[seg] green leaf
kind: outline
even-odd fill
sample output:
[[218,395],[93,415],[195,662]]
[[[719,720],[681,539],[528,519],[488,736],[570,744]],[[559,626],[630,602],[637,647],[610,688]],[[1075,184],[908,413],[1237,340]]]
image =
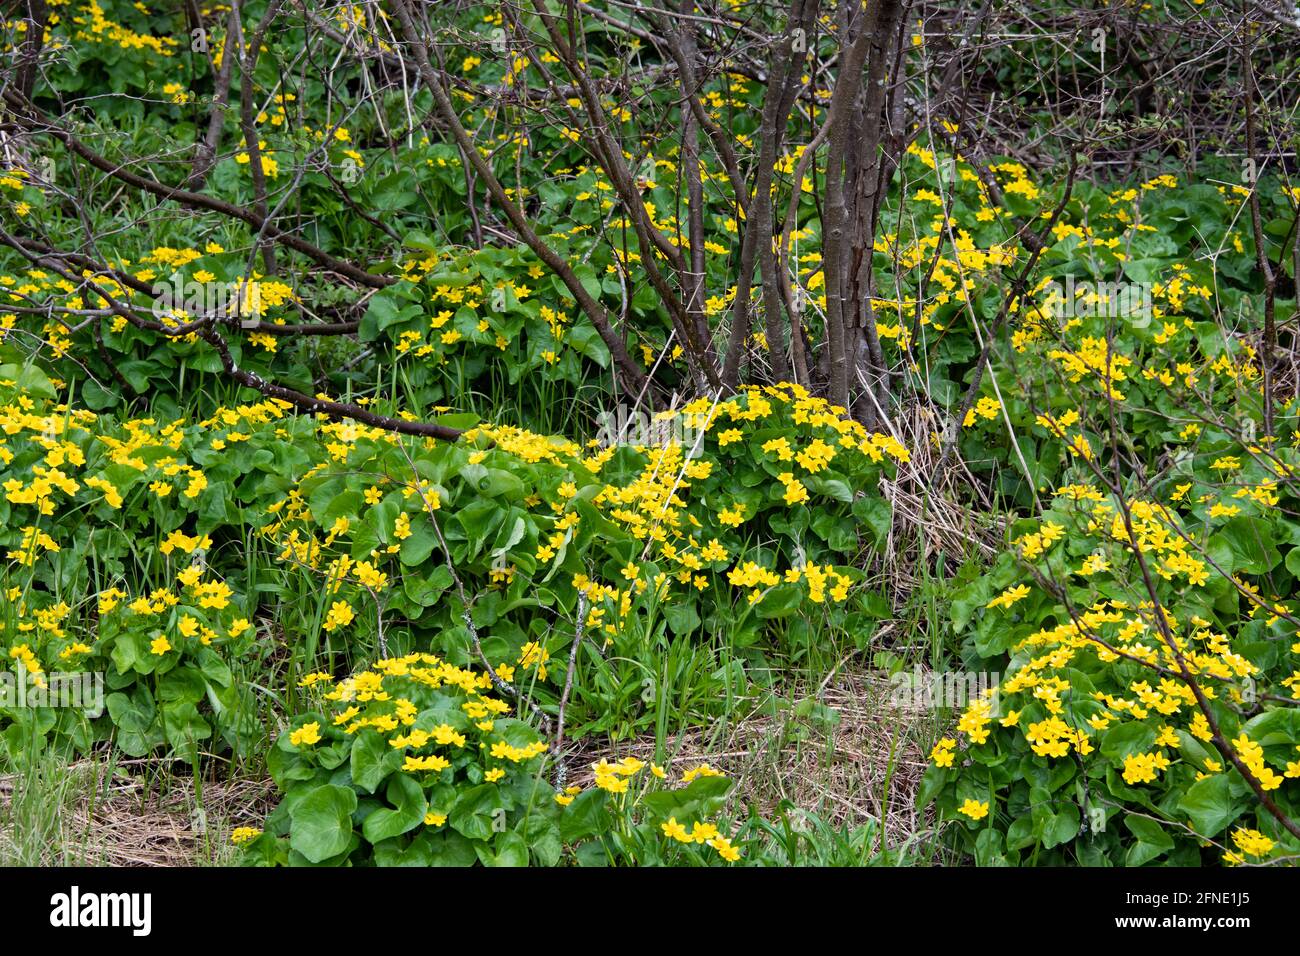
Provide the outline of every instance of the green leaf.
[[1289,760],[1293,753],[1291,748],[1300,743],[1300,712],[1289,708],[1280,708],[1257,715],[1242,726],[1240,732],[1255,742],[1265,747],[1279,746],[1285,748],[1285,756]]
[[1209,838],[1216,835],[1245,810],[1245,804],[1235,804],[1230,793],[1230,782],[1226,774],[1217,774],[1199,781],[1191,786],[1178,805],[1179,809],[1188,815],[1198,835]]
[[1154,744],[1156,734],[1154,729],[1142,723],[1131,722],[1113,727],[1104,733],[1101,740],[1100,751],[1102,755],[1112,762],[1122,762],[1127,756],[1149,752]]
[[367,728],[357,734],[352,743],[350,758],[350,766],[352,781],[366,793],[373,793],[385,777],[399,768],[403,759],[401,753],[388,745],[386,740],[374,730]]
[[561,858],[563,846],[560,829],[553,821],[537,815],[526,817],[517,830],[527,844],[532,856],[539,866],[548,867],[555,866]]
[[1015,819],[1007,829],[1006,840],[1008,851],[1018,850],[1033,845],[1037,840],[1039,835],[1036,829],[1032,816],[1020,816]]
[[402,541],[399,554],[399,558],[402,564],[409,567],[421,565],[426,562],[437,543],[437,539],[432,527],[422,522],[417,522],[412,529],[410,536]]
[[107,696],[106,705],[110,717],[116,728],[116,742],[118,747],[129,756],[141,757],[163,743],[162,727],[158,725],[156,707],[147,687],[138,685],[129,697],[126,693],[114,693]]
[[1042,836],[1042,847],[1049,849],[1074,839],[1079,833],[1081,819],[1078,807],[1073,804],[1066,804],[1061,810],[1054,815],[1044,828]]
[[584,322],[573,325],[566,337],[566,343],[573,349],[590,359],[602,368],[608,368],[610,360],[610,354],[607,346],[595,328],[588,323]]
[[452,578],[450,572],[445,565],[439,565],[426,575],[408,574],[403,577],[403,591],[410,600],[423,607],[429,607],[435,604],[440,596],[452,585]]
[[181,666],[168,673],[157,682],[158,699],[163,702],[175,702],[179,701],[196,703],[204,698],[205,686],[201,673],[193,667]]
[[480,861],[485,867],[526,867],[528,863],[528,847],[522,836],[515,832],[507,832],[499,835],[492,851],[484,844],[475,845],[475,850]]
[[432,865],[432,856],[427,834],[419,834],[404,847],[399,837],[381,842],[374,847],[374,862],[377,867],[427,867]]
[[1271,523],[1263,519],[1244,515],[1232,518],[1216,531],[1215,536],[1225,540],[1233,552],[1235,569],[1247,571],[1254,574],[1265,574],[1281,561],[1281,555],[1275,545]]
[[598,835],[610,827],[610,817],[606,807],[608,793],[604,789],[591,788],[578,795],[571,804],[565,807],[559,823],[561,837],[567,845]]
[[1126,866],[1141,866],[1160,856],[1174,847],[1174,840],[1165,830],[1159,822],[1148,817],[1138,816],[1130,813],[1126,815],[1125,825],[1138,841],[1130,848],[1126,858]]
[[477,858],[473,843],[454,830],[448,830],[430,838],[430,865],[444,867],[467,867],[473,865]]
[[796,612],[803,603],[804,593],[799,585],[791,583],[783,583],[774,587],[765,594],[757,606],[758,616],[763,619],[772,619],[788,617]]
[[509,550],[519,543],[525,537],[527,526],[523,514],[519,509],[511,509],[516,515],[513,522],[503,522],[501,529],[497,536],[490,557],[497,558],[505,556]]
[[195,703],[188,701],[176,701],[159,705],[163,721],[164,733],[169,744],[179,749],[187,749],[190,744],[211,737],[211,729],[208,723],[199,713]]
[[57,390],[46,374],[39,367],[32,365],[5,364],[0,367],[0,380],[10,380],[15,382],[15,390],[20,394],[51,399],[57,398]]
[[663,611],[667,622],[674,635],[681,636],[691,633],[699,627],[701,620],[693,606],[687,603],[680,604],[664,604]]
[[116,636],[113,641],[111,656],[119,674],[125,674],[136,669],[143,664],[147,669],[140,672],[151,672],[153,662],[148,654],[148,642],[143,634],[136,631],[127,631]]
[[396,809],[381,808],[369,814],[363,824],[363,836],[373,844],[405,833],[421,824],[427,810],[427,804],[421,786],[409,775],[401,774],[390,778],[385,794],[386,798]]
[[473,787],[461,794],[449,816],[449,823],[452,828],[471,840],[487,841],[491,838],[498,821],[504,819],[504,806],[497,786],[489,783]]
[[[853,489],[844,481],[839,479],[823,478],[816,476],[807,476],[802,479],[804,484],[813,492],[843,503],[849,503],[853,501]],[[879,501],[882,499],[873,499]]]
[[196,658],[201,672],[210,681],[223,687],[230,687],[233,682],[233,676],[230,669],[217,653],[211,647],[201,647],[197,653]]
[[456,514],[456,519],[464,529],[469,546],[469,558],[479,554],[488,535],[495,531],[501,522],[505,513],[504,509],[497,502],[487,499],[479,499],[459,509]]
[[521,500],[525,494],[525,485],[518,477],[511,473],[501,469],[489,468],[473,482],[480,494],[491,498],[504,497],[510,500]]
[[867,496],[859,499],[853,503],[852,510],[853,516],[866,525],[872,532],[875,542],[879,545],[884,543],[888,536],[892,526],[893,517],[891,504],[883,498]]
[[1002,847],[1002,835],[997,830],[985,828],[981,832],[976,840],[974,855],[978,866],[1007,866],[1008,862],[1003,854]]
[[392,326],[404,323],[422,314],[422,306],[406,301],[410,291],[409,283],[401,283],[390,288],[383,290],[371,297],[367,310],[360,323],[359,336],[363,341],[371,341],[379,337],[384,330]]
[[718,811],[733,782],[728,778],[720,776],[699,776],[687,786],[678,790],[652,792],[642,798],[642,804],[656,821],[663,821],[675,816],[679,821],[705,819]]
[[319,863],[346,851],[353,835],[351,817],[357,806],[357,795],[352,789],[331,784],[326,784],[317,788],[294,804],[290,811],[290,846],[312,863]]

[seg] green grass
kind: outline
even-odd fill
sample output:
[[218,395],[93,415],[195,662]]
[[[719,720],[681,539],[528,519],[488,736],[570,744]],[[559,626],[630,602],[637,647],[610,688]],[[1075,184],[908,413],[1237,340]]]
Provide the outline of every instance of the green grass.
[[69,762],[61,757],[48,753],[2,778],[0,794],[0,866],[28,866],[37,867],[94,865],[100,860],[94,837],[85,824],[89,817],[77,813],[80,807],[92,812],[100,770],[94,761]]

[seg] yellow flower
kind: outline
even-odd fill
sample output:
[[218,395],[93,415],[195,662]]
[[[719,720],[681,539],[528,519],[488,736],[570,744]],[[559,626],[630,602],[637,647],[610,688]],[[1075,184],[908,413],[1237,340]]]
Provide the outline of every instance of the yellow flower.
[[784,499],[787,506],[792,506],[809,501],[809,494],[806,487],[803,483],[796,479],[792,479],[786,483]]
[[694,823],[690,836],[691,840],[698,844],[704,844],[720,835],[716,827],[710,823],[698,821]]
[[1006,590],[988,602],[987,608],[1007,608],[1030,594],[1030,589],[1028,585],[1022,584]]
[[315,744],[321,740],[319,722],[311,722],[305,724],[301,727],[290,734],[290,743],[296,747]]
[[976,821],[986,817],[989,811],[989,806],[988,802],[981,802],[968,798],[958,811]]
[[1232,834],[1233,841],[1242,852],[1255,857],[1262,857],[1269,853],[1275,845],[1272,840],[1257,830],[1238,827]]
[[729,862],[734,862],[740,860],[740,853],[732,844],[730,839],[719,835],[707,841],[708,845],[715,849],[723,859]]
[[1160,771],[1167,768],[1170,764],[1167,758],[1161,753],[1143,753],[1126,756],[1124,762],[1123,780],[1128,784],[1147,783],[1153,782]]
[[942,738],[936,744],[930,753],[930,757],[938,767],[949,767],[953,766],[954,750],[957,741],[952,738]]
[[449,761],[437,755],[418,757],[407,755],[404,760],[402,768],[403,772],[440,772],[450,766]]
[[230,834],[230,839],[232,844],[239,845],[250,841],[261,835],[262,831],[254,827],[236,827]]
[[677,821],[675,817],[670,817],[665,823],[661,824],[661,829],[665,836],[667,836],[679,842],[686,843],[692,842],[691,838],[687,830]]
[[521,648],[517,663],[525,669],[537,668],[538,679],[545,681],[547,674],[546,663],[549,659],[549,652],[537,642],[526,642]]
[[332,605],[322,626],[325,631],[330,632],[347,625],[353,621],[355,614],[350,605],[344,601],[335,601]]
[[683,782],[688,784],[698,777],[719,777],[723,775],[706,763],[705,763],[686,771],[683,775]]
[[733,508],[720,510],[717,517],[721,523],[729,527],[736,527],[743,523],[744,519],[744,509],[743,505],[736,504]]

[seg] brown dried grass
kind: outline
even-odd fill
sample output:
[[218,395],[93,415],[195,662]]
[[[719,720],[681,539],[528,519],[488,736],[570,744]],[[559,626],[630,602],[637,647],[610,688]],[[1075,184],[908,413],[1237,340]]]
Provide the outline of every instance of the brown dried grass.
[[[890,703],[890,684],[885,675],[845,664],[817,686],[801,686],[788,696],[791,701],[810,699],[839,713],[837,722],[829,723],[795,715],[789,706],[776,714],[756,712],[736,718],[715,730],[693,729],[671,737],[665,747],[670,781],[679,779],[684,771],[705,762],[736,780],[735,810],[749,804],[767,819],[776,818],[778,805],[785,800],[837,827],[847,823],[851,828],[884,818],[887,843],[895,847],[931,828],[932,818],[916,809],[916,794],[928,760],[918,732],[925,719],[919,711],[899,709]],[[613,760],[630,755],[650,762],[657,750],[653,736],[613,745],[588,738],[570,759],[571,783],[586,787],[595,779],[589,766],[603,757]]]
[[[174,772],[168,760],[126,760],[110,763],[99,755],[74,762],[62,770],[71,777],[67,801],[50,812],[57,813],[61,847],[52,849],[54,863],[100,866],[194,866],[219,864],[230,857],[229,832],[238,825],[259,826],[272,805],[273,785],[269,780],[243,778],[203,780],[198,789],[189,773]],[[16,789],[26,784],[19,776],[0,777],[0,810],[14,797]],[[13,843],[16,836],[0,828],[0,846]]]

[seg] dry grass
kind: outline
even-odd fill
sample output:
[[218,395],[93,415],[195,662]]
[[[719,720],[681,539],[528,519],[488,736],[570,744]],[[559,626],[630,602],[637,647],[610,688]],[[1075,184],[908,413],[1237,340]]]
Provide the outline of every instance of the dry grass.
[[[0,778],[0,856],[5,862],[39,862],[47,865],[150,866],[154,867],[211,865],[225,863],[232,854],[227,834],[238,825],[259,825],[270,808],[273,786],[269,780],[205,780],[197,790],[193,776],[176,772],[165,761],[129,760],[111,764],[97,756],[47,770],[39,781],[15,776]],[[50,787],[51,775],[58,775],[58,800],[47,801],[49,817],[14,811],[16,804],[25,803],[24,786]],[[40,860],[29,860],[35,841],[49,847]]]
[[939,467],[942,455],[942,448],[935,443],[935,436],[944,434],[952,425],[938,411],[918,402],[901,409],[891,425],[892,433],[909,449],[910,461],[899,467],[895,480],[881,478],[881,491],[894,511],[894,524],[885,555],[886,563],[892,570],[896,565],[896,548],[905,551],[915,549],[917,540],[924,541],[924,553],[916,556],[924,560],[937,550],[952,554],[978,552],[987,558],[995,555],[1001,543],[1001,523],[992,503],[985,499],[981,508],[973,508],[968,500],[971,493],[983,496],[983,483],[973,477],[959,454],[951,454],[943,470]]
[[[673,777],[705,761],[737,781],[736,797],[769,818],[776,817],[778,804],[785,800],[835,826],[857,826],[884,819],[887,844],[894,848],[915,837],[926,837],[932,825],[931,817],[916,810],[916,794],[927,763],[926,742],[936,723],[931,714],[892,705],[890,682],[881,674],[845,664],[817,686],[798,687],[787,697],[792,703],[775,714],[757,712],[733,719],[715,730],[692,730],[672,737],[664,746]],[[592,783],[591,763],[603,757],[653,759],[657,747],[652,736],[601,750],[597,740],[585,740],[569,764],[576,769],[570,782],[585,787]],[[826,719],[832,709],[839,720]],[[810,708],[811,702],[829,710]]]
[[105,865],[167,866],[221,863],[229,854],[228,834],[235,826],[246,825],[259,826],[271,808],[272,783],[268,780],[240,779],[204,782],[200,801],[197,797],[193,777],[172,777],[160,786],[143,775],[113,780],[104,796],[92,805],[88,800],[79,807],[78,821],[83,832],[93,833]]

